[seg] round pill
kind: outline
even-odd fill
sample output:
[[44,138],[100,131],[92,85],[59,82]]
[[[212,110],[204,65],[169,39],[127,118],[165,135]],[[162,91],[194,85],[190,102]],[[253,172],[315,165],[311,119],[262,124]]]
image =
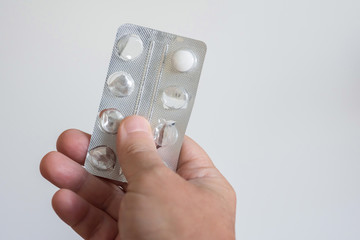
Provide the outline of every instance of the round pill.
[[89,152],[89,160],[93,167],[99,170],[113,170],[115,166],[116,160],[116,156],[113,150],[110,148],[106,146],[101,146],[93,148]]
[[115,96],[120,97],[124,97],[129,95],[133,92],[135,85],[135,83],[131,75],[125,72],[121,71],[120,72],[116,72],[109,76],[107,80],[107,85],[111,93]]
[[122,121],[124,117],[123,116],[117,109],[105,109],[99,113],[99,123],[100,129],[107,133],[112,134],[116,134],[121,121]]
[[187,50],[179,50],[175,52],[172,58],[172,62],[174,67],[177,71],[183,72],[187,72],[188,71],[193,67],[196,60],[195,57],[191,51]]

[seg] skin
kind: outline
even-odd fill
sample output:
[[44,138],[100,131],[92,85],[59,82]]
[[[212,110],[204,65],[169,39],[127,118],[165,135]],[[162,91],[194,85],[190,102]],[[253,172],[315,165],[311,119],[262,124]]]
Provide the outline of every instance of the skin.
[[117,153],[124,173],[128,181],[125,192],[115,184],[107,180],[96,177],[90,174],[82,167],[91,136],[78,130],[68,130],[61,134],[57,142],[57,151],[51,152],[44,156],[40,165],[40,170],[43,176],[49,181],[60,188],[53,196],[52,205],[58,216],[84,239],[161,239],[235,239],[235,215],[236,197],[233,188],[216,168],[204,150],[189,137],[185,137],[181,151],[177,172],[173,172],[164,165],[157,153],[149,123],[143,118],[139,116],[132,116],[124,119],[119,127],[117,138]]

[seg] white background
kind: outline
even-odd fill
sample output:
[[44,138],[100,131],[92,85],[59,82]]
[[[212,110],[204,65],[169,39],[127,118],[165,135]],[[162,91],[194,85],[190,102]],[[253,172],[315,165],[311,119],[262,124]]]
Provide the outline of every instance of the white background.
[[57,189],[41,178],[38,168],[40,160],[45,153],[55,149],[56,138],[64,129],[77,128],[91,133],[97,111],[117,28],[124,23],[133,23],[201,40],[207,43],[208,49],[195,105],[187,133],[202,145],[212,158],[216,165],[232,184],[237,193],[237,211],[236,234],[238,239],[254,240],[273,239],[360,239],[360,18],[360,0],[313,0],[175,1],[9,1],[0,0],[0,147],[1,159],[0,182],[0,239],[80,239],[77,235],[58,218],[51,208],[51,196]]

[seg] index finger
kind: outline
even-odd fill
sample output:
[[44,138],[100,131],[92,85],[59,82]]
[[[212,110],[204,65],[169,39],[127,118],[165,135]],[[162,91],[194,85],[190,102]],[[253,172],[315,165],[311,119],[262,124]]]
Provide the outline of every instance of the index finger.
[[84,164],[91,136],[91,135],[76,129],[71,129],[64,131],[59,137],[56,144],[57,148],[58,151],[77,162],[82,165]]

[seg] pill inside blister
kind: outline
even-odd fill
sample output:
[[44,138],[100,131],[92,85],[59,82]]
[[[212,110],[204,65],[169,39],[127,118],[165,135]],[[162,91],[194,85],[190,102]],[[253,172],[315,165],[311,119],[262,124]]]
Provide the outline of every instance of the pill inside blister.
[[133,91],[135,87],[135,84],[133,79],[131,75],[125,72],[121,71],[114,73],[108,77],[107,81],[107,85],[111,93],[115,96],[120,97],[124,97],[130,95]]
[[94,167],[99,170],[110,170],[114,169],[116,161],[116,156],[112,149],[106,146],[99,146],[89,151],[89,160],[93,167]]
[[184,109],[187,107],[189,100],[189,95],[185,88],[183,87],[173,86],[169,86],[171,87],[168,87],[162,92],[161,99],[163,103],[163,107],[166,109]]
[[99,113],[99,125],[102,130],[107,133],[112,134],[116,134],[120,123],[124,117],[123,116],[117,109],[105,109]]
[[157,148],[162,147],[169,146],[175,144],[178,138],[178,133],[177,129],[175,125],[175,121],[169,120],[159,119],[159,124],[155,127],[154,132],[154,138]]
[[123,118],[132,115],[144,116],[152,126],[154,143],[158,149],[159,156],[167,167],[176,171],[182,141],[195,99],[201,71],[206,51],[206,45],[201,41],[131,24],[125,24],[118,29],[112,50],[110,62],[104,86],[93,132],[89,145],[84,167],[88,172],[97,176],[123,182],[127,181],[119,163],[116,148],[116,134]]
[[174,67],[177,71],[184,72],[186,72],[193,68],[194,64],[195,66],[196,59],[194,55],[191,51],[182,49],[175,52],[172,58],[172,62]]
[[126,61],[132,60],[136,58],[142,53],[143,49],[143,43],[139,36],[137,35],[127,35],[120,38],[116,46],[117,53],[120,58]]

